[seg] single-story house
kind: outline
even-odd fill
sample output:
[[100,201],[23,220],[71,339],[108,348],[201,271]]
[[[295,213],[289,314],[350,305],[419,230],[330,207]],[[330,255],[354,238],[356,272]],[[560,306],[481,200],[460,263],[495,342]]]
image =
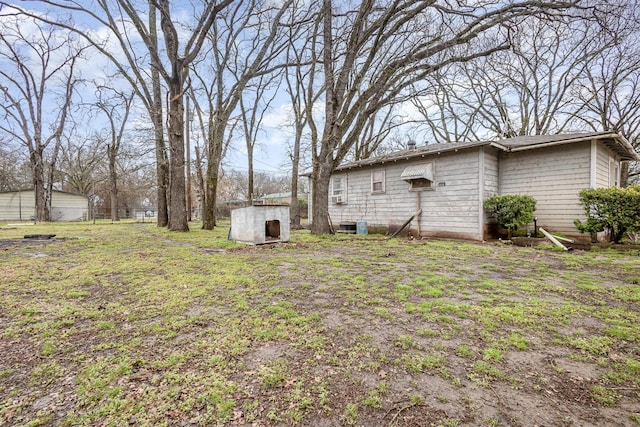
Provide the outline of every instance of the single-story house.
[[360,161],[342,164],[332,174],[329,192],[329,213],[332,223],[365,221],[370,228],[394,229],[400,226],[415,213],[420,212],[409,225],[411,232],[422,236],[449,237],[482,240],[491,237],[491,216],[483,207],[483,201],[492,195],[519,194],[533,196],[537,202],[536,210],[537,224],[549,230],[571,236],[580,236],[574,225],[574,219],[584,220],[584,210],[579,201],[578,192],[583,189],[619,186],[621,162],[640,160],[640,156],[623,136],[610,132],[535,136],[524,136],[501,140],[443,144],[430,144]]
[[[89,219],[90,206],[88,197],[84,195],[53,190],[52,194],[50,215],[52,221],[80,221]],[[19,221],[32,221],[35,217],[36,213],[35,204],[35,190],[25,190],[0,192],[0,220]]]

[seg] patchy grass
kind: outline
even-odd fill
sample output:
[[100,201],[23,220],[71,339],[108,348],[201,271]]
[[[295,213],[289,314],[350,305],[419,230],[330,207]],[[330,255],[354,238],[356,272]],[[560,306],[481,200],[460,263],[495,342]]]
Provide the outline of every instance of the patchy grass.
[[[0,229],[0,352],[0,425],[319,425],[562,425],[638,423],[640,419],[640,263],[637,252],[620,253],[612,250],[564,253],[555,250],[440,240],[408,241],[377,236],[311,236],[307,231],[294,231],[291,243],[249,247],[227,240],[228,224],[203,232],[195,222],[188,233],[171,233],[150,223],[52,224]],[[54,241],[21,241],[23,234],[57,234]]]

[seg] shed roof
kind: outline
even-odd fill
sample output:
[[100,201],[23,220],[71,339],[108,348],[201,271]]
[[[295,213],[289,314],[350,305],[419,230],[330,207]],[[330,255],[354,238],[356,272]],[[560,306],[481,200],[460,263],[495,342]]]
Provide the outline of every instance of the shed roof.
[[507,139],[483,141],[460,142],[441,144],[429,144],[411,149],[403,150],[364,160],[342,164],[335,170],[341,170],[401,160],[423,157],[447,152],[463,150],[484,146],[492,146],[506,152],[514,152],[535,149],[557,145],[576,143],[595,139],[599,140],[607,147],[620,156],[622,160],[640,160],[640,156],[622,135],[612,132],[593,132],[591,133],[577,133],[549,135],[521,136]]
[[[32,192],[36,191],[32,188],[25,188],[27,189],[7,190],[2,190],[1,189],[0,194],[19,193],[23,193]],[[52,193],[63,194],[88,198],[89,196],[83,194],[72,192],[63,191],[57,190],[52,190]]]

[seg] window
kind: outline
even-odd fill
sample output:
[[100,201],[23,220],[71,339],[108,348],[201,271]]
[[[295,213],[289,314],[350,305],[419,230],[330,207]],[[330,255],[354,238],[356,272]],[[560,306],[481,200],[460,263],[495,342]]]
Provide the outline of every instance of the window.
[[335,176],[332,178],[331,193],[331,204],[342,204],[346,203],[346,177],[340,176]]
[[610,163],[610,186],[619,186],[619,170],[617,162],[613,161],[611,162]]
[[335,177],[333,178],[332,187],[332,195],[334,196],[338,196],[343,195],[343,184],[344,178],[342,177]]
[[371,174],[371,194],[378,193],[385,193],[385,171],[373,171]]
[[417,178],[415,179],[411,179],[410,181],[412,190],[416,189],[420,189],[431,188],[432,186],[432,181],[429,180],[424,178]]

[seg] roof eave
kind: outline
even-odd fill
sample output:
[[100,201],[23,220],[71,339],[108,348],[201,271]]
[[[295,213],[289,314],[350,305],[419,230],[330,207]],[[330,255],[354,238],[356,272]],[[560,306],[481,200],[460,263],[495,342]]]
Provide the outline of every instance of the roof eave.
[[504,151],[515,152],[543,148],[554,146],[574,143],[594,140],[603,140],[610,139],[615,141],[619,149],[617,152],[621,156],[621,160],[628,161],[637,160],[635,161],[640,161],[640,154],[637,153],[629,142],[621,135],[612,131],[611,133],[604,133],[596,135],[587,135],[575,138],[564,139],[564,140],[518,147],[508,148]]
[[[421,147],[411,150],[406,150],[395,153],[386,157],[381,157],[353,162],[347,163],[339,166],[334,170],[337,171],[346,170],[368,166],[407,160],[417,158],[439,155],[442,153],[476,148],[489,145],[493,145],[493,143],[486,141],[479,141],[472,144],[468,144],[463,146],[458,146],[454,143],[446,144],[434,144]],[[436,145],[441,146],[439,149],[431,149]],[[428,148],[428,150],[424,150],[424,148]]]

